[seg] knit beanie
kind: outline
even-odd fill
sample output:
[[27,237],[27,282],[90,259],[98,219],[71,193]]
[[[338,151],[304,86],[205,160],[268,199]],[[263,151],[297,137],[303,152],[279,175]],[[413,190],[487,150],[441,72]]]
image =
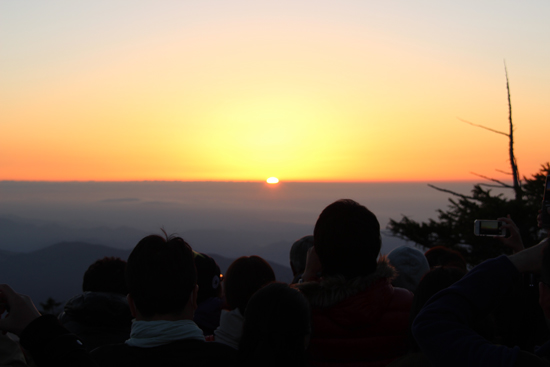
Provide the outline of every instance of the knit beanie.
[[427,273],[430,269],[429,264],[423,253],[417,249],[406,246],[400,246],[389,253],[387,257],[391,265],[397,270],[398,274],[397,278],[394,279],[392,283],[395,287],[405,288],[414,293],[418,284],[426,272]]

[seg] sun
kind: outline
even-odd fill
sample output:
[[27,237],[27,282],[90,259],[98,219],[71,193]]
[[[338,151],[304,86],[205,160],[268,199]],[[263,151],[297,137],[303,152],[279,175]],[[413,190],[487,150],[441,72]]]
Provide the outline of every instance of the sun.
[[279,183],[279,179],[275,177],[271,177],[266,180],[266,182],[269,184],[275,184]]

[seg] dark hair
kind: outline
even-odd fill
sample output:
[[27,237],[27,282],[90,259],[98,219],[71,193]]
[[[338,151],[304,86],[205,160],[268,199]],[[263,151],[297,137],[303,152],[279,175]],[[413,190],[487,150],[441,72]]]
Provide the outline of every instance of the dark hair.
[[259,289],[266,284],[276,280],[272,267],[265,260],[258,256],[244,256],[235,260],[229,267],[226,272],[224,279],[224,287],[226,300],[230,309],[238,309],[243,316],[245,313],[246,307],[251,296]]
[[317,220],[314,230],[315,248],[323,269],[323,275],[342,275],[348,279],[373,273],[376,269],[377,261],[381,246],[380,225],[375,215],[365,207],[350,199],[341,199],[331,204],[324,209]]
[[303,294],[283,283],[275,282],[264,286],[252,296],[248,304],[243,325],[243,333],[239,344],[240,364],[246,366],[306,366],[305,345],[306,338],[311,332],[311,313],[309,305]]
[[438,266],[449,266],[456,267],[467,271],[467,266],[463,256],[457,251],[443,246],[435,246],[426,252],[425,255],[431,268]]
[[194,262],[197,273],[197,283],[199,287],[197,298],[197,305],[210,298],[219,296],[221,292],[220,281],[220,276],[221,272],[219,266],[213,258],[205,254],[194,251]]
[[170,237],[166,238],[156,235],[150,235],[140,241],[129,256],[126,269],[126,279],[129,292],[135,302],[136,307],[144,317],[150,317],[156,314],[164,315],[180,312],[184,309],[195,286],[197,281],[193,252],[190,246],[181,237]]
[[90,265],[84,274],[82,288],[84,292],[97,292],[114,293],[126,295],[128,293],[125,278],[125,273],[126,261],[123,260],[117,257],[105,257],[96,261]]
[[314,242],[314,238],[312,235],[308,235],[301,238],[294,242],[291,248],[289,258],[290,256],[290,262],[295,276],[304,272],[306,265],[307,254],[309,249],[313,246]]
[[[435,267],[424,275],[422,279],[419,283],[416,289],[410,311],[409,328],[410,331],[413,321],[429,299],[438,292],[450,286],[462,278],[466,274],[465,270],[455,267]],[[411,351],[418,352],[420,349],[411,334],[409,337],[411,342]]]

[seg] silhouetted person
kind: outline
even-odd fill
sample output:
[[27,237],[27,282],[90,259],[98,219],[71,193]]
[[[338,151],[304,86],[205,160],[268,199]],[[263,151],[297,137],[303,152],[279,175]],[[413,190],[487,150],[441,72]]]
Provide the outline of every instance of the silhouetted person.
[[242,336],[239,347],[239,365],[253,367],[260,366],[275,367],[284,366],[301,367],[306,366],[306,357],[305,352],[311,331],[310,308],[306,299],[298,290],[294,289],[283,283],[271,283],[260,289],[251,297],[245,312],[245,319]]
[[[415,338],[422,351],[434,365],[457,366],[549,366],[550,342],[545,344],[533,354],[519,349],[493,344],[472,328],[475,320],[486,317],[491,311],[504,300],[523,273],[532,272],[541,273],[541,281],[538,286],[540,292],[539,303],[547,320],[550,320],[550,261],[549,240],[545,239],[540,244],[524,250],[520,250],[509,256],[502,256],[485,261],[474,268],[460,280],[448,288],[441,291],[429,299],[414,321],[412,331]],[[503,242],[510,247],[515,247],[505,241],[520,237],[518,233]],[[507,228],[512,231],[518,229],[508,223]]]
[[467,266],[466,262],[464,258],[458,251],[450,249],[446,247],[442,246],[434,246],[424,254],[431,268],[438,266],[453,266],[467,271]]
[[313,247],[314,239],[313,235],[309,235],[301,238],[294,242],[291,248],[290,253],[290,266],[293,273],[293,279],[292,284],[297,283],[301,277],[305,269],[306,265],[307,254],[310,248]]
[[276,280],[275,275],[270,265],[265,260],[258,256],[244,256],[235,260],[229,267],[224,278],[224,287],[226,300],[229,310],[223,310],[221,315],[219,327],[215,330],[213,340],[226,344],[237,350],[242,333],[242,328],[244,320],[244,316],[249,300],[255,292],[265,285]]
[[125,278],[126,261],[113,257],[106,257],[93,263],[84,274],[82,287],[83,293],[72,298],[64,305],[64,310],[59,317],[62,324],[70,331],[78,336],[88,351],[107,344],[121,343],[129,338],[132,318],[126,297],[127,293]]
[[210,366],[231,365],[235,356],[235,350],[223,344],[205,342],[202,330],[193,321],[194,312],[197,306],[198,285],[193,252],[190,246],[180,237],[166,238],[153,235],[144,238],[136,246],[129,257],[126,269],[126,279],[128,287],[128,301],[135,320],[132,325],[130,338],[123,344],[104,346],[93,351],[93,356],[101,366]]
[[[463,270],[455,267],[433,267],[422,279],[417,286],[410,312],[409,324],[411,327],[414,320],[426,302],[434,295],[438,292],[450,286],[463,277],[467,272]],[[410,348],[407,355],[391,363],[388,367],[406,367],[413,366],[417,367],[426,366],[432,366],[426,355],[423,354],[411,334],[409,334]]]
[[222,290],[221,283],[221,274],[219,266],[213,258],[203,253],[195,252],[194,253],[195,266],[197,270],[197,284],[199,287],[197,298],[197,308],[194,315],[194,320],[205,336],[211,335],[219,325],[221,313],[223,305],[223,301],[221,297]]
[[387,256],[390,263],[396,270],[398,274],[396,278],[392,280],[392,285],[396,287],[404,288],[414,293],[418,284],[422,278],[430,269],[429,263],[423,253],[417,249],[406,246],[401,246],[391,251]]
[[[323,210],[316,223],[314,231],[314,246],[308,255],[307,266],[302,278],[304,282],[297,285],[312,305],[312,321],[313,329],[309,353],[309,363],[313,366],[347,365],[376,366],[383,366],[407,352],[407,334],[409,311],[413,296],[408,290],[393,287],[390,282],[396,275],[395,271],[384,256],[377,262],[381,246],[380,225],[375,215],[365,207],[350,199],[345,199],[334,202]],[[323,276],[316,280],[318,272]]]

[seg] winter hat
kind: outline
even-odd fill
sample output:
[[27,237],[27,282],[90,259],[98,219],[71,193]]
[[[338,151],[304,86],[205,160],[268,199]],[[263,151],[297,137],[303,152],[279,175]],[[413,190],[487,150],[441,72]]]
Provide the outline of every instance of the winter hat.
[[197,273],[197,284],[199,287],[197,299],[197,303],[200,303],[209,298],[219,296],[220,278],[220,269],[215,260],[211,257],[205,254],[194,251],[194,260]]
[[417,249],[406,246],[400,246],[389,253],[387,257],[391,265],[398,271],[398,276],[391,283],[396,287],[404,288],[414,293],[418,284],[422,278],[430,269],[429,263],[423,253]]

